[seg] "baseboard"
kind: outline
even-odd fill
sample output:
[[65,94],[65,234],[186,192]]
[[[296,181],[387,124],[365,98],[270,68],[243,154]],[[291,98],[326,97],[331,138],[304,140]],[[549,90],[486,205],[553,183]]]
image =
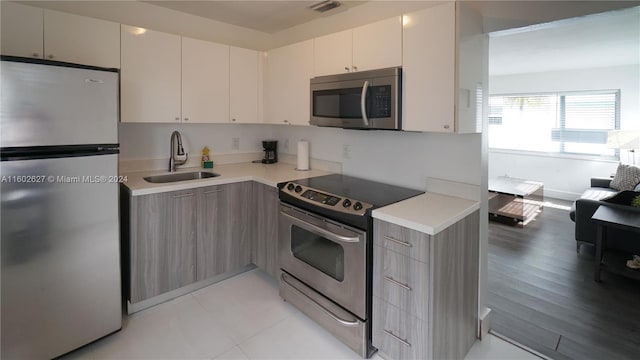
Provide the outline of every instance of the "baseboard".
[[130,315],[137,312],[187,294],[227,279],[256,268],[255,264],[250,264],[241,268],[201,281],[171,291],[139,302],[133,303],[129,301],[126,302],[127,314]]
[[547,198],[551,198],[570,201],[574,201],[580,198],[581,194],[557,190],[550,189],[546,187],[544,189],[544,197]]
[[480,340],[484,339],[489,333],[491,329],[492,311],[490,308],[485,307],[482,312],[479,321],[479,332],[478,330]]

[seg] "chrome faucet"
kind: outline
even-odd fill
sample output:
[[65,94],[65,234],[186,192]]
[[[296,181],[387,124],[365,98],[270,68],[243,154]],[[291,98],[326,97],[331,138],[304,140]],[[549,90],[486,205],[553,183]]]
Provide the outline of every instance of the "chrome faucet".
[[[176,172],[176,166],[184,165],[188,159],[188,154],[185,154],[183,147],[181,138],[181,134],[176,130],[171,135],[170,144],[170,148],[169,171],[172,172]],[[181,156],[186,155],[184,160],[176,160],[175,157],[176,155]],[[176,139],[177,141],[177,154],[175,150],[176,146]]]

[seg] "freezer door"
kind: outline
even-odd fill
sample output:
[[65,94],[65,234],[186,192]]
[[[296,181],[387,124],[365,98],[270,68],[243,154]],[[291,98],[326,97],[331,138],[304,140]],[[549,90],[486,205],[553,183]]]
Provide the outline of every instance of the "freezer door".
[[[79,157],[0,162],[1,192],[1,315],[1,358],[6,359],[38,359],[53,358],[120,329],[122,316],[121,303],[118,186],[107,177],[117,175],[117,155]],[[32,176],[45,175],[43,183]]]
[[117,72],[102,71],[68,67],[9,61],[3,60],[1,64],[1,109],[0,113],[1,127],[1,147],[47,146],[87,144],[118,144],[117,128],[118,122],[118,102],[119,76]]

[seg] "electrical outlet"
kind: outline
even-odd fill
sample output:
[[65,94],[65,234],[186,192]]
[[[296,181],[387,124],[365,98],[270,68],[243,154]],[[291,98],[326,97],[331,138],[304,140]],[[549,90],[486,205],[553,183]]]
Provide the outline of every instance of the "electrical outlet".
[[240,146],[240,139],[236,137],[232,138],[232,149],[234,150],[238,150]]
[[283,144],[283,148],[284,150],[288,150],[289,146],[289,140],[287,139],[285,139]]
[[351,148],[350,150],[350,145],[343,145],[342,154],[343,159],[350,159],[350,154]]

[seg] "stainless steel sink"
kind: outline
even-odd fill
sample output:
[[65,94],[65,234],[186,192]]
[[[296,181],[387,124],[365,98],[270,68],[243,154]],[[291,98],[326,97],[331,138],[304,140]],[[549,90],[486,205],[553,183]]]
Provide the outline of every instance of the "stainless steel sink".
[[192,180],[202,179],[216,177],[220,176],[220,174],[210,172],[198,171],[196,172],[180,173],[161,175],[152,176],[144,177],[144,180],[150,183],[165,183],[185,181]]

